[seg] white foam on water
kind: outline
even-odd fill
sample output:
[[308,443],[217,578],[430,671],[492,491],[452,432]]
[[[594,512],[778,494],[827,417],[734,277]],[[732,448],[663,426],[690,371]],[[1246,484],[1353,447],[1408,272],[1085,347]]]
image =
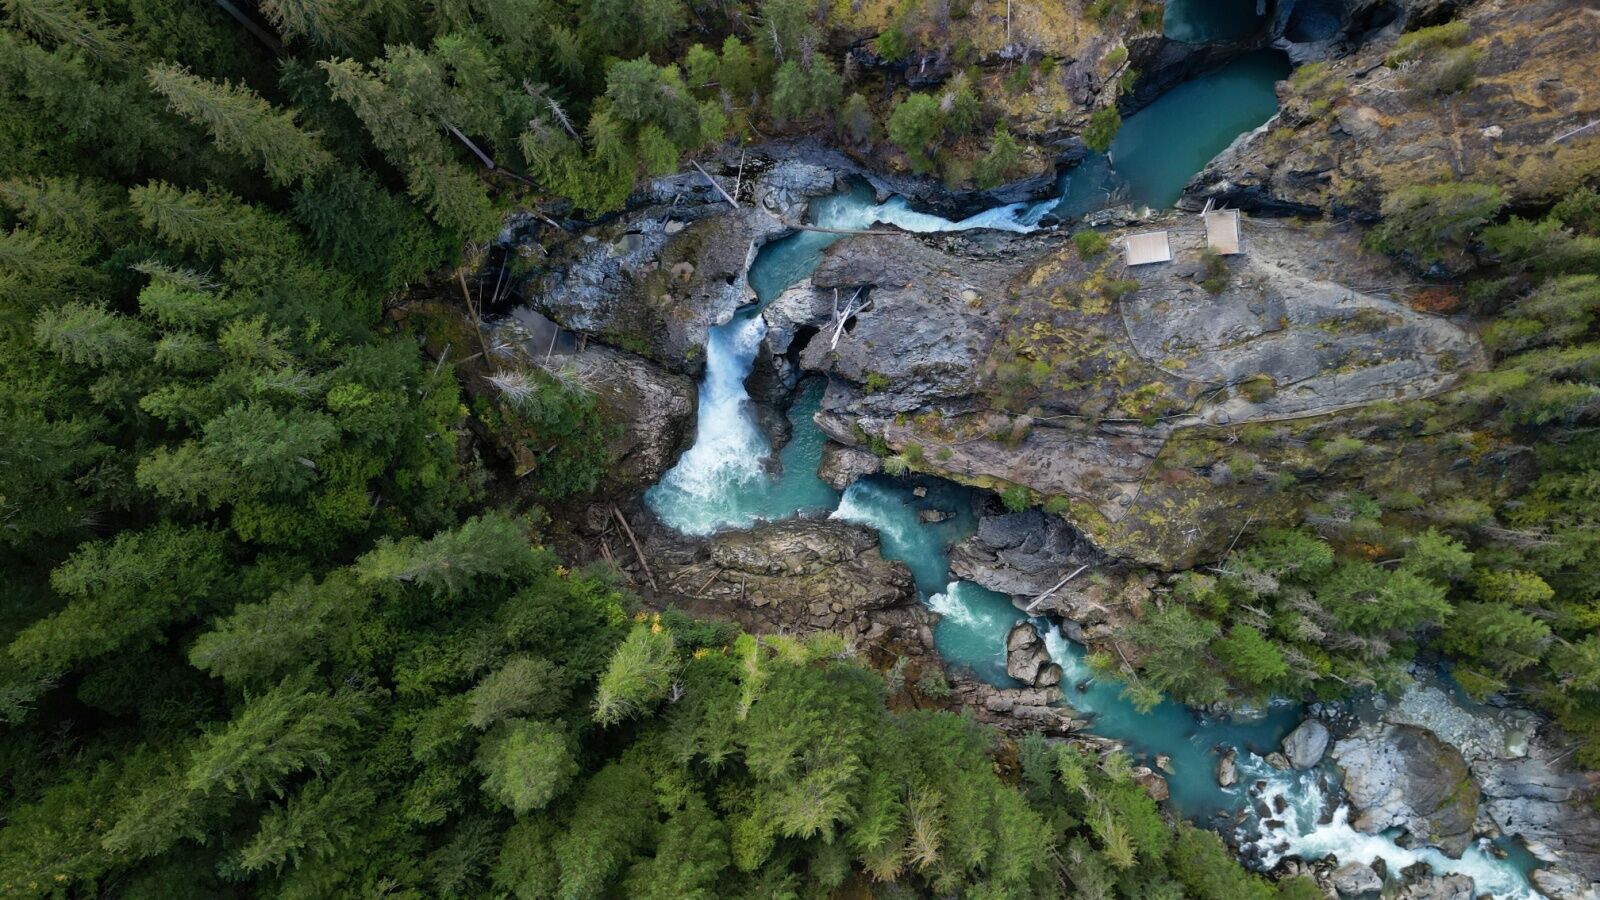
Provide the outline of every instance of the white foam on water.
[[888,507],[874,485],[864,481],[856,481],[845,490],[836,509],[830,514],[829,518],[867,526],[879,533],[881,543],[905,546],[911,544],[913,536],[907,528],[914,527],[906,517],[886,515]]
[[953,623],[965,626],[977,626],[980,620],[962,596],[964,586],[967,582],[951,581],[944,592],[932,594],[927,601],[928,607]]
[[1062,683],[1073,684],[1093,676],[1092,672],[1084,661],[1082,654],[1071,652],[1068,640],[1052,622],[1049,627],[1045,629],[1043,638],[1046,649],[1052,661],[1061,667],[1063,672]]
[[1473,878],[1475,896],[1487,895],[1508,900],[1537,900],[1540,896],[1513,862],[1497,858],[1483,841],[1469,846],[1460,859],[1453,859],[1434,847],[1403,848],[1390,835],[1362,833],[1350,824],[1350,806],[1342,804],[1326,817],[1329,802],[1316,772],[1279,772],[1253,754],[1241,754],[1239,761],[1241,787],[1265,780],[1267,784],[1259,796],[1269,809],[1275,809],[1280,798],[1287,806],[1284,812],[1254,823],[1261,831],[1255,845],[1262,851],[1262,863],[1269,868],[1290,855],[1311,861],[1333,855],[1341,864],[1357,861],[1370,865],[1381,858],[1392,876],[1417,863],[1425,863],[1435,874],[1462,874]]
[[684,534],[708,534],[720,527],[751,523],[729,501],[754,481],[765,477],[764,463],[773,449],[750,411],[750,399],[744,385],[767,325],[760,315],[741,315],[709,331],[706,347],[706,368],[698,392],[699,402],[695,441],[661,482],[647,493],[647,501],[661,519]]
[[1036,230],[1038,220],[1048,208],[1054,205],[1054,200],[1039,204],[1017,203],[989,209],[959,221],[952,221],[935,215],[912,210],[905,198],[896,196],[870,209],[873,223],[890,224],[910,232],[925,233],[964,231],[978,229],[990,229],[1026,233]]

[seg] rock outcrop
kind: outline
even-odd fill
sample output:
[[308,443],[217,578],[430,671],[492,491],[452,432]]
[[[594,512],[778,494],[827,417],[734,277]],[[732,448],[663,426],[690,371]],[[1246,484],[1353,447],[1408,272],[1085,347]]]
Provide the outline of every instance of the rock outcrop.
[[864,476],[882,472],[882,460],[868,451],[828,441],[824,445],[818,472],[820,478],[836,490],[843,490],[856,480]]
[[1383,890],[1383,880],[1371,866],[1360,862],[1352,862],[1339,866],[1329,877],[1330,884],[1341,897],[1358,897]]
[[1418,842],[1435,845],[1452,857],[1459,857],[1471,841],[1481,793],[1459,751],[1438,739],[1432,732],[1406,724],[1367,728],[1337,742],[1332,753],[1345,774],[1344,788],[1355,813],[1351,824],[1358,830],[1372,835],[1394,827],[1403,828]]
[[1538,715],[1527,709],[1462,704],[1425,672],[1399,699],[1381,712],[1382,721],[1400,726],[1422,728],[1459,751],[1481,793],[1480,824],[1487,830],[1520,836],[1536,856],[1549,863],[1549,879],[1575,877],[1587,891],[1600,876],[1600,820],[1591,803],[1596,786],[1588,774],[1570,770],[1567,739],[1554,733]]
[[[1060,705],[1063,693],[1058,686],[1011,688],[997,687],[970,677],[958,676],[953,679],[956,698],[961,706],[972,711],[976,718],[1018,737],[1036,729],[1055,736],[1075,734],[1086,724],[1084,720],[1077,718],[1071,709]],[[1084,740],[1097,741],[1101,740],[1085,735]]]
[[1528,756],[1516,759],[1482,759],[1473,762],[1472,770],[1482,788],[1485,813],[1504,832],[1521,835],[1537,857],[1555,859],[1584,875],[1584,885],[1600,876],[1600,824],[1590,800],[1595,785],[1585,775],[1560,769],[1559,750],[1540,740],[1533,745]]
[[994,591],[1010,595],[1016,599],[1036,597],[1056,584],[1090,556],[1092,551],[1064,520],[1035,509],[1017,513],[984,515],[972,535],[951,549],[950,562],[953,574]]
[[[698,393],[692,378],[670,371],[639,356],[590,341],[580,348],[571,341],[552,340],[553,326],[541,317],[512,315],[493,327],[494,352],[482,377],[473,379],[472,388],[515,407],[520,393],[533,390],[536,371],[556,377],[566,385],[595,398],[601,419],[615,431],[609,446],[613,456],[606,473],[607,487],[625,495],[644,489],[661,478],[692,439]],[[489,436],[511,460],[517,475],[536,467],[541,447],[531,442],[539,436],[511,432]]]
[[[1258,522],[1294,512],[1289,498],[1249,470],[1198,472],[1170,449],[1171,438],[1208,426],[1303,418],[1438,392],[1483,361],[1475,338],[1449,321],[1413,311],[1386,287],[1407,280],[1386,259],[1364,252],[1350,228],[1282,222],[1246,230],[1247,254],[1230,259],[1225,284],[1215,293],[1202,286],[1202,228],[1192,220],[1168,220],[1175,263],[1132,270],[1124,280],[1112,254],[1084,259],[1053,234],[861,235],[833,244],[807,284],[785,293],[769,320],[768,353],[830,378],[816,422],[833,441],[852,446],[879,441],[928,473],[999,491],[1016,484],[1053,501],[1069,524],[1110,555],[1164,568],[1181,568],[1226,548],[1248,507]],[[870,302],[836,346],[803,338],[830,324],[833,292],[863,289]]]
[[1306,719],[1282,740],[1282,751],[1293,767],[1300,769],[1308,769],[1320,764],[1329,745],[1330,735],[1328,727],[1317,719]]
[[649,529],[645,553],[656,568],[657,584],[683,608],[713,617],[733,619],[752,631],[767,633],[804,633],[828,630],[840,633],[859,647],[897,645],[901,652],[932,653],[932,626],[937,617],[918,603],[914,581],[905,564],[882,557],[877,536],[865,527],[833,520],[801,520],[762,524],[747,530],[722,532],[708,539],[687,538],[658,525]]
[[[1394,43],[1379,40],[1345,59],[1332,63],[1325,77],[1279,84],[1283,109],[1273,122],[1236,142],[1190,182],[1188,193],[1196,206],[1207,196],[1249,208],[1320,211],[1374,218],[1386,192],[1394,186],[1452,181],[1486,182],[1503,186],[1515,208],[1539,204],[1562,194],[1597,168],[1593,145],[1577,138],[1555,142],[1562,134],[1600,117],[1600,54],[1594,53],[1595,19],[1581,5],[1565,0],[1478,0],[1456,16],[1468,27],[1467,41],[1481,54],[1473,80],[1463,92],[1442,96],[1410,82],[1430,61],[1385,65]],[[1443,17],[1423,8],[1420,19],[1431,22]]]
[[1539,892],[1552,900],[1596,900],[1600,894],[1591,883],[1570,871],[1558,869],[1539,868],[1529,873],[1530,881]]
[[1045,688],[1057,686],[1062,678],[1062,668],[1052,661],[1044,642],[1030,622],[1023,620],[1013,626],[1006,638],[1006,670],[1008,675],[1028,686],[1038,688]]
[[[996,513],[982,516],[974,533],[951,549],[950,562],[952,574],[1013,598],[1014,603],[1036,615],[1048,615],[1061,620],[1065,636],[1078,642],[1101,646],[1117,641],[1122,630],[1132,623],[1151,596],[1153,577],[1126,569],[1103,555],[1061,518],[1033,509],[1018,513]],[[1130,645],[1123,647],[1125,654],[1138,652]]]
[[1225,788],[1234,786],[1238,782],[1237,761],[1237,750],[1230,747],[1219,754],[1216,770],[1216,780],[1218,785]]
[[1474,880],[1469,876],[1457,873],[1448,875],[1419,874],[1397,891],[1395,897],[1399,900],[1474,900],[1477,896]]
[[707,329],[726,320],[753,296],[745,282],[745,272],[759,245],[785,231],[779,219],[762,209],[704,206],[683,208],[667,206],[648,208],[596,228],[553,248],[545,268],[530,290],[533,306],[566,328],[644,356],[675,371],[693,374],[700,368]]

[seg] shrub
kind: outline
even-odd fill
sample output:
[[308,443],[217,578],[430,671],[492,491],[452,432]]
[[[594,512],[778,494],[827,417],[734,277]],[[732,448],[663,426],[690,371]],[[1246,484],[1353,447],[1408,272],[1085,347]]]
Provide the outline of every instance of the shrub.
[[874,43],[875,54],[889,62],[898,62],[906,58],[910,52],[910,42],[903,28],[897,22],[891,24],[889,28],[878,35]]
[[1360,453],[1366,446],[1360,439],[1346,435],[1342,435],[1327,442],[1322,448],[1322,454],[1330,460],[1341,461],[1349,459]]
[[876,127],[876,123],[866,100],[860,93],[852,93],[839,110],[837,117],[838,132],[842,138],[855,145],[860,146],[868,144],[872,141]]
[[1132,67],[1127,67],[1118,78],[1118,87],[1119,95],[1131,92],[1137,83],[1141,73],[1139,70]]
[[941,700],[951,696],[952,690],[942,670],[936,666],[928,666],[921,674],[916,684],[918,692],[924,696],[932,699]]
[[1401,187],[1386,197],[1381,206],[1383,221],[1369,233],[1368,241],[1374,248],[1391,253],[1411,253],[1420,264],[1435,261],[1448,249],[1463,247],[1478,229],[1492,220],[1505,205],[1507,197],[1498,186],[1468,182],[1450,182],[1434,185]]
[[928,168],[929,160],[926,153],[928,146],[936,137],[941,127],[942,117],[938,101],[929,94],[913,93],[896,106],[888,121],[888,133],[891,140],[905,152],[917,169],[922,170]]
[[1568,227],[1590,235],[1600,235],[1600,195],[1594,188],[1585,188],[1570,195],[1555,205],[1552,211],[1552,216]]
[[1022,484],[1013,484],[1000,493],[1000,498],[1003,505],[1012,512],[1023,512],[1031,506],[1031,490]]
[[1440,52],[1436,57],[1421,62],[1415,70],[1407,74],[1404,80],[1406,87],[1423,94],[1446,94],[1457,93],[1470,87],[1475,78],[1482,55],[1477,47],[1461,47]]
[[1389,58],[1391,64],[1422,58],[1442,49],[1458,47],[1466,42],[1469,30],[1466,21],[1453,21],[1441,25],[1424,28],[1403,35],[1399,40]]
[[1086,260],[1104,253],[1109,248],[1109,240],[1101,233],[1091,230],[1085,230],[1074,234],[1072,238],[1081,258]]
[[1219,294],[1226,290],[1231,285],[1231,272],[1225,259],[1213,250],[1207,249],[1202,253],[1202,262],[1204,278],[1201,282],[1202,287],[1210,294]]
[[1265,374],[1257,374],[1241,382],[1238,386],[1239,393],[1254,403],[1263,403],[1275,396],[1276,388],[1275,381],[1269,376]]
[[1122,125],[1120,112],[1113,106],[1097,110],[1091,115],[1082,135],[1085,144],[1091,151],[1103,153],[1109,149]]
[[888,376],[879,372],[868,372],[863,384],[865,391],[870,394],[879,392],[889,388],[892,382]]

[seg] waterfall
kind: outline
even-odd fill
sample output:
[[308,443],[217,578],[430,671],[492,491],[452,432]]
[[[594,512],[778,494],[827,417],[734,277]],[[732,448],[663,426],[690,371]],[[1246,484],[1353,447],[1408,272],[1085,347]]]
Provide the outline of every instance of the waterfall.
[[[745,385],[767,327],[760,310],[784,288],[809,274],[820,261],[820,252],[843,235],[801,231],[763,249],[749,280],[759,293],[758,302],[737,312],[729,322],[709,329],[705,349],[705,371],[698,388],[699,409],[694,442],[664,479],[646,493],[646,501],[663,522],[686,534],[705,535],[723,528],[748,526],[762,520],[794,514],[795,510],[776,508],[762,496],[773,446],[757,423]],[[881,223],[920,233],[990,228],[1021,232],[1034,230],[1037,220],[1054,203],[1017,204],[986,211],[959,222],[912,210],[903,198],[895,196],[880,204],[860,189],[814,202],[813,223],[829,229],[864,230]]]
[[721,527],[750,524],[751,518],[738,513],[731,502],[764,475],[764,465],[773,448],[752,415],[750,398],[744,384],[766,331],[766,321],[757,313],[740,311],[729,322],[711,329],[707,336],[705,372],[698,389],[698,416],[694,443],[662,481],[647,492],[646,500],[664,521],[686,534],[706,535]]

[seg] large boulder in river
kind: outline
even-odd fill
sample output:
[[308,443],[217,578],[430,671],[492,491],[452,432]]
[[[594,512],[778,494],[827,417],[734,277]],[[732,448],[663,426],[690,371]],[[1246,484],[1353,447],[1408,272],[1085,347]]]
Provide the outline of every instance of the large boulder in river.
[[1474,879],[1467,875],[1459,873],[1440,875],[1430,873],[1412,876],[1408,881],[1395,895],[1396,900],[1473,900],[1477,896]]
[[1539,892],[1552,900],[1595,900],[1600,894],[1592,883],[1573,872],[1557,867],[1542,867],[1529,873],[1530,881]]
[[1084,542],[1063,519],[1036,510],[983,516],[973,534],[951,549],[950,562],[954,575],[1025,602],[1056,585],[1084,561],[1077,552]]
[[1315,766],[1321,762],[1329,744],[1330,732],[1326,725],[1315,719],[1306,719],[1282,740],[1282,752],[1296,769],[1307,769]]
[[1381,891],[1383,887],[1383,880],[1371,866],[1356,860],[1340,866],[1329,877],[1330,884],[1341,897],[1359,897],[1366,894]]
[[1588,773],[1572,768],[1569,737],[1550,727],[1543,718],[1527,709],[1459,703],[1447,687],[1424,677],[1380,714],[1385,723],[1421,726],[1461,752],[1482,792],[1481,809],[1502,833],[1520,836],[1536,856],[1575,871],[1586,888],[1600,876],[1600,819],[1592,802],[1594,785]]
[[1038,687],[1047,687],[1059,684],[1063,673],[1060,666],[1053,663],[1043,640],[1030,622],[1022,621],[1013,626],[1006,638],[1006,666],[1007,674],[1027,685]]
[[1405,829],[1416,841],[1437,846],[1449,856],[1459,858],[1472,839],[1481,793],[1459,751],[1438,739],[1432,732],[1412,726],[1389,725],[1380,727],[1370,726],[1336,743],[1332,754],[1344,772],[1344,788],[1356,814],[1351,823],[1358,831],[1373,835],[1394,827]]
[[1231,787],[1238,782],[1237,763],[1237,750],[1231,747],[1220,753],[1216,768],[1216,780],[1219,787]]
[[1596,816],[1592,800],[1593,785],[1583,773],[1562,769],[1566,749],[1541,739],[1531,745],[1529,755],[1519,758],[1486,758],[1475,761],[1472,768],[1482,788],[1484,807],[1490,819],[1503,831],[1521,836],[1540,856],[1557,858],[1583,875],[1585,884],[1600,876],[1600,817]]

